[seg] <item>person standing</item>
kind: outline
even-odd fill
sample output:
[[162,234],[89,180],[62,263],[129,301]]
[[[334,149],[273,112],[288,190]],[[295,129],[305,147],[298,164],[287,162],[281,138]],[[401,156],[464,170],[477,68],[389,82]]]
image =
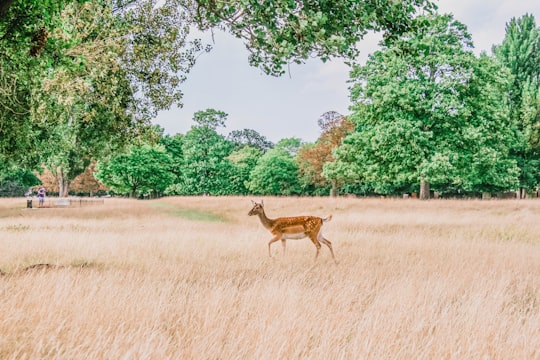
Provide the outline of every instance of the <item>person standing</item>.
[[39,203],[38,207],[43,207],[44,204],[46,191],[44,187],[41,187],[38,191],[37,198],[38,196]]

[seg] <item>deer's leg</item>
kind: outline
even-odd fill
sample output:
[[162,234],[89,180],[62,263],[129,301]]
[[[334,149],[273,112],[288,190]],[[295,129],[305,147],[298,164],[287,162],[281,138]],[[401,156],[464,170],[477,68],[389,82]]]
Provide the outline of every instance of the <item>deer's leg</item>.
[[318,240],[324,244],[329,248],[333,259],[336,264],[338,263],[335,257],[332,246],[332,243],[321,234],[323,233],[319,233],[318,238]]
[[272,257],[271,252],[271,244],[281,239],[281,234],[277,234],[279,235],[275,235],[268,243],[268,248],[269,256]]
[[283,252],[284,257],[286,253],[286,239],[281,239],[281,241]]
[[315,246],[316,248],[316,253],[315,260],[317,260],[320,251],[321,245],[317,238],[317,235],[315,234],[309,234],[309,237]]

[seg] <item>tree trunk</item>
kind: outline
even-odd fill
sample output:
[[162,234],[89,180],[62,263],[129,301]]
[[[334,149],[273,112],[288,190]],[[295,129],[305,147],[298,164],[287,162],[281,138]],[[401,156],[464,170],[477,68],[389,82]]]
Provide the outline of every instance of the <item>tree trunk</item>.
[[333,180],[331,184],[330,196],[333,197],[337,197],[338,192],[337,188],[337,184],[335,180]]
[[426,200],[430,198],[430,183],[422,180],[420,184],[420,193],[419,198],[422,200]]
[[63,168],[59,166],[58,168],[57,166],[56,177],[58,182],[59,188],[59,195],[57,195],[61,198],[64,197],[68,197],[69,190],[69,186],[70,182],[65,173]]

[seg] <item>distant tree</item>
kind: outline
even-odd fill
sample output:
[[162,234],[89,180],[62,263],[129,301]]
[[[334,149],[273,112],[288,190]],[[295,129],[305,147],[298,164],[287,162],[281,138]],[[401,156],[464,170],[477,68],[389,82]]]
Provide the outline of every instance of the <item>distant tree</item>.
[[235,148],[239,149],[245,146],[249,146],[260,150],[264,152],[274,147],[274,144],[265,137],[254,130],[250,129],[245,129],[241,130],[234,130],[228,134],[227,139],[235,143]]
[[447,15],[417,17],[419,31],[402,36],[370,56],[365,66],[356,66],[351,73],[352,84],[351,97],[354,102],[352,120],[356,122],[357,131],[349,135],[335,153],[336,161],[325,166],[325,176],[345,181],[368,184],[378,193],[393,193],[411,185],[420,186],[420,198],[429,198],[430,185],[440,191],[449,187],[470,191],[497,191],[515,188],[519,171],[515,161],[509,159],[509,149],[517,142],[504,99],[509,77],[505,69],[484,54],[477,59],[471,50],[472,42],[465,26]]
[[108,189],[95,178],[94,174],[96,170],[96,163],[92,162],[85,170],[84,172],[79,175],[72,181],[71,188],[71,192],[77,194],[88,194],[89,196],[93,196],[100,192],[104,192]]
[[294,155],[300,146],[301,142],[298,138],[282,139],[273,149],[268,151],[261,157],[254,168],[251,172],[248,184],[248,189],[255,194],[268,195],[291,195],[300,194],[302,191],[298,176],[298,167]]
[[242,195],[249,193],[248,185],[250,176],[258,161],[264,153],[263,151],[257,148],[249,146],[244,146],[239,149],[231,153],[226,159],[231,163],[232,167],[229,178],[231,194]]
[[3,163],[5,164],[0,165],[0,197],[10,197],[23,196],[30,187],[41,184],[41,182],[32,171],[14,165],[10,165]]
[[315,144],[309,144],[302,147],[299,151],[297,157],[301,179],[308,184],[316,187],[331,188],[331,195],[337,195],[337,189],[338,183],[336,180],[328,179],[323,176],[323,165],[334,160],[331,152],[341,144],[346,135],[354,130],[354,124],[346,117],[334,111],[330,111],[323,114],[318,122],[322,132]]
[[302,139],[293,137],[291,138],[286,138],[282,139],[275,145],[275,149],[283,151],[287,153],[292,157],[295,157],[300,149],[303,145]]
[[214,130],[220,127],[224,127],[228,116],[225,112],[213,109],[208,109],[195,112],[193,116],[193,121],[198,124],[198,126],[202,127],[206,127],[210,129]]
[[510,100],[510,113],[511,119],[516,125],[523,141],[518,143],[518,147],[513,147],[511,152],[518,162],[520,169],[520,194],[523,198],[527,189],[535,189],[540,183],[540,53],[540,30],[537,26],[533,15],[526,14],[519,19],[513,18],[506,25],[506,35],[501,45],[492,47],[497,58],[509,69],[513,76],[513,82],[508,92]]
[[182,181],[183,168],[185,162],[184,157],[183,148],[184,134],[176,134],[172,136],[168,135],[161,138],[159,142],[165,149],[171,158],[171,171],[174,175],[173,185]]
[[148,145],[134,146],[126,153],[113,156],[108,162],[100,161],[97,166],[96,178],[116,193],[121,194],[129,194],[130,198],[148,194],[157,195],[163,192],[173,182],[173,175],[170,171],[171,159],[161,144],[153,146]]
[[181,180],[173,186],[168,189],[168,194],[204,194],[221,195],[229,193],[230,189],[229,179],[231,168],[231,164],[227,158],[232,152],[234,147],[232,142],[228,141],[216,131],[217,127],[225,125],[227,114],[213,109],[199,111],[194,114],[194,121],[199,125],[195,125],[183,136],[181,152],[183,156],[181,175]]

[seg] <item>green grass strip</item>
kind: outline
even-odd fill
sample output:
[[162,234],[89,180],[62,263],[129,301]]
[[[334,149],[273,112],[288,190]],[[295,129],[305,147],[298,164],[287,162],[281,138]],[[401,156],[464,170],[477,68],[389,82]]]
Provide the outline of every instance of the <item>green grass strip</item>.
[[218,215],[214,214],[210,212],[200,210],[183,208],[172,204],[160,202],[154,202],[150,204],[150,206],[160,211],[189,220],[195,221],[216,222],[226,222],[226,219]]

